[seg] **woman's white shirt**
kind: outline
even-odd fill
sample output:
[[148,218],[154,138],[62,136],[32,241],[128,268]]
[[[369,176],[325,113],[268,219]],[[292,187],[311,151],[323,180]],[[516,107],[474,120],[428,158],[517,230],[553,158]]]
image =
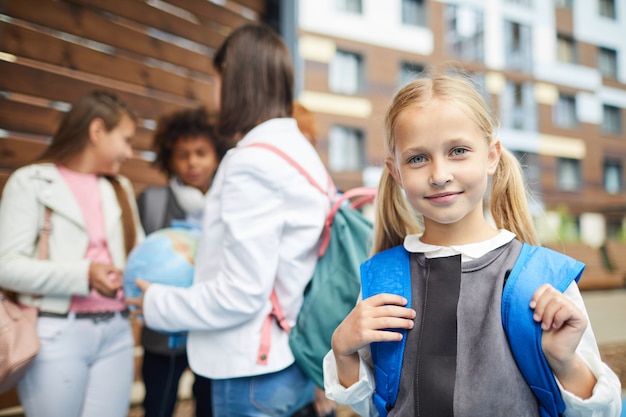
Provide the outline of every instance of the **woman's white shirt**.
[[294,362],[288,343],[287,334],[272,320],[271,347],[267,365],[257,364],[262,325],[271,310],[270,293],[275,289],[287,321],[293,326],[302,302],[304,289],[311,277],[317,260],[317,250],[324,221],[330,207],[328,197],[310,184],[306,178],[279,156],[266,149],[247,146],[256,142],[267,143],[279,148],[297,162],[321,185],[328,185],[328,174],[315,150],[299,131],[294,119],[273,119],[254,128],[223,158],[207,198],[203,222],[203,234],[197,252],[194,285],[189,288],[177,288],[153,284],[144,295],[144,318],[148,326],[158,330],[171,331],[190,330],[187,348],[191,368],[197,373],[212,378],[229,378],[262,374],[284,369]]

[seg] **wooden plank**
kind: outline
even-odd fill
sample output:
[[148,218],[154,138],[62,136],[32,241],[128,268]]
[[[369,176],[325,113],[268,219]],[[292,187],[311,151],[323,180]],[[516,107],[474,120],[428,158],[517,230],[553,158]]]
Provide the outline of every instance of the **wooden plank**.
[[245,24],[251,22],[249,19],[222,6],[216,5],[210,1],[202,0],[168,0],[168,2],[180,8],[188,11],[198,18],[204,25],[209,25],[217,23],[218,25],[226,27],[227,31],[226,36],[232,29]]
[[122,166],[120,173],[130,179],[134,183],[138,183],[146,185],[165,185],[167,182],[166,177],[149,162],[138,158],[133,158],[133,159],[126,161]]
[[[16,407],[20,405],[20,402],[18,397],[16,388],[13,388],[7,392],[0,394],[0,410],[2,410],[13,407]],[[2,174],[0,174],[0,192],[4,185],[5,181],[2,181]]]
[[47,99],[72,103],[81,96],[95,89],[103,89],[113,91],[124,101],[142,118],[155,119],[161,115],[185,108],[194,107],[201,104],[190,100],[180,99],[174,101],[176,97],[168,96],[146,89],[137,88],[133,89],[125,85],[117,85],[111,80],[97,78],[89,81],[78,78],[69,70],[65,75],[23,65],[19,60],[14,63],[0,61],[0,75],[0,90],[15,92],[37,97],[43,97]]
[[[31,135],[41,135],[47,137],[52,137],[60,125],[64,112],[51,108],[3,99],[0,98],[0,129]],[[132,139],[131,143],[134,149],[139,151],[152,150],[152,145],[154,132],[141,126],[138,126],[135,135]]]
[[31,163],[38,159],[47,147],[47,144],[43,142],[27,141],[19,139],[9,138],[0,138],[0,169],[14,170],[18,168]]
[[142,127],[137,127],[136,132],[131,141],[133,149],[140,151],[152,151],[153,147],[152,147],[154,131],[146,129]]
[[197,96],[206,96],[212,93],[214,86],[208,78],[203,80],[189,76],[187,77],[160,69],[148,67],[143,62],[94,50],[77,44],[70,43],[43,33],[6,23],[0,22],[0,31],[3,35],[0,39],[0,50],[14,55],[44,62],[55,65],[102,76],[142,86],[148,89],[160,90],[169,93],[185,97],[192,100],[197,100]]
[[[28,141],[12,138],[2,138],[0,141],[0,173],[4,174],[7,179],[10,173],[21,167],[35,162],[45,150],[48,144],[41,142]],[[167,183],[166,177],[149,162],[139,158],[133,158],[123,163],[120,173],[128,178],[134,183],[138,183],[141,188],[151,185],[163,185]]]
[[237,1],[230,0],[236,3],[238,3],[245,7],[249,8],[257,13],[262,16],[265,14],[266,10],[266,0],[235,0]]
[[224,40],[225,35],[212,29],[206,25],[196,24],[188,20],[166,12],[150,5],[144,1],[134,0],[66,0],[67,2],[80,5],[94,9],[108,12],[141,24],[150,27],[190,40],[213,49],[217,49]]
[[0,3],[0,12],[12,17],[97,42],[116,48],[115,53],[127,52],[153,58],[185,68],[211,75],[213,73],[211,56],[193,51],[152,37],[141,31],[124,25],[118,20],[112,20],[107,16],[96,13],[83,7],[62,2],[49,0],[38,0],[34,1],[11,1]]
[[55,109],[36,106],[24,103],[15,102],[4,99],[0,99],[0,129],[47,136],[51,136],[57,128],[64,113]]

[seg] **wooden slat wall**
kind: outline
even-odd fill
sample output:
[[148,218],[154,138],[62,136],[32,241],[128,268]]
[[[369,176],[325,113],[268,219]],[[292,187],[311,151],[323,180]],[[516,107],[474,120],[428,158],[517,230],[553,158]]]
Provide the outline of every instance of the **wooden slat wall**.
[[35,160],[45,148],[69,105],[83,94],[95,89],[105,89],[116,93],[131,106],[140,118],[141,125],[133,141],[136,156],[122,167],[122,173],[130,178],[139,193],[146,185],[163,183],[166,179],[149,164],[152,137],[155,120],[164,113],[205,104],[212,111],[213,80],[212,55],[232,29],[248,22],[263,19],[267,0],[227,0],[221,5],[204,0],[0,0],[0,192],[12,171]]
[[[131,179],[137,193],[149,185],[165,183],[165,178],[150,165],[149,154],[155,122],[161,114],[205,104],[212,112],[213,78],[212,58],[215,51],[232,29],[250,21],[263,20],[266,9],[266,0],[226,0],[219,5],[205,0],[13,0],[0,0],[0,193],[13,170],[35,161],[45,149],[70,104],[83,94],[95,89],[105,89],[116,93],[133,108],[141,120],[133,141],[136,156],[122,167],[121,173]],[[18,404],[14,390],[0,396],[0,411]]]

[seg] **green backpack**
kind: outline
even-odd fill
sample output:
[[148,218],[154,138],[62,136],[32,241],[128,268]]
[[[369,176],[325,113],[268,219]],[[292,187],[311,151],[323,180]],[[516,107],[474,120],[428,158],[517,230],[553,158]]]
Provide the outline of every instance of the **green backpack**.
[[[365,218],[358,209],[362,205],[374,200],[377,188],[369,187],[361,187],[349,190],[334,199],[329,198],[332,204],[323,229],[318,261],[311,279],[305,290],[304,299],[295,324],[292,329],[285,321],[276,294],[272,292],[271,300],[274,308],[266,320],[257,362],[265,363],[270,346],[269,339],[271,320],[276,319],[282,328],[289,333],[289,344],[297,364],[319,387],[323,387],[323,377],[322,364],[324,356],[331,350],[331,340],[333,332],[355,306],[360,292],[360,266],[370,255],[373,230],[372,223]],[[280,150],[270,145],[261,143],[248,145],[262,147],[279,155],[306,177],[309,182],[324,194],[326,193],[301,166]]]

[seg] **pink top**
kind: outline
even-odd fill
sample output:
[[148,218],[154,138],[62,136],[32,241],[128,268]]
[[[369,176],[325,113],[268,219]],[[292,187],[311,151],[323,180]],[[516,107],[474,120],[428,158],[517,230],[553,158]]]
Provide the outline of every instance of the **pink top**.
[[[99,177],[94,174],[86,174],[73,171],[61,166],[57,165],[58,170],[69,186],[82,212],[85,226],[89,236],[89,242],[85,258],[98,263],[112,264],[112,258],[107,243],[105,225],[98,183]],[[118,291],[115,298],[109,298],[101,295],[93,288],[87,296],[72,296],[70,311],[83,312],[120,311],[126,308],[122,290]]]

